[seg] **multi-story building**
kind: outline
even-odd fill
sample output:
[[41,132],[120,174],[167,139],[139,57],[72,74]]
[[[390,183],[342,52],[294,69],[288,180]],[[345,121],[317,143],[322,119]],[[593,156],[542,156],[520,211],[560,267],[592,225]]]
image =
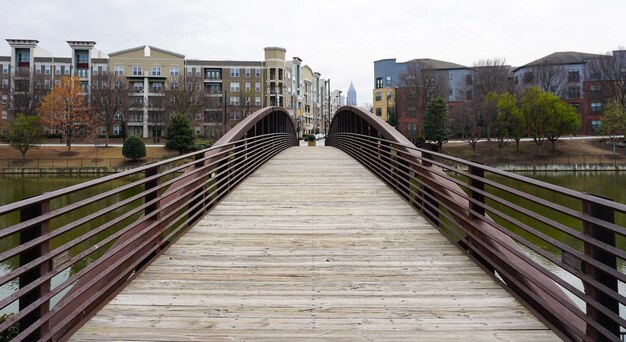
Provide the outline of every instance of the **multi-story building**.
[[[184,55],[152,46],[141,46],[111,53],[107,55],[96,49],[94,41],[68,41],[71,51],[71,57],[55,57],[47,51],[38,47],[38,41],[10,39],[11,56],[0,56],[0,107],[2,114],[0,121],[0,133],[6,135],[10,123],[16,112],[36,112],[38,101],[51,89],[60,83],[60,77],[73,75],[79,77],[86,96],[90,95],[94,78],[99,75],[111,74],[125,78],[129,85],[129,107],[126,112],[119,114],[110,134],[127,136],[133,134],[158,141],[165,133],[165,127],[172,113],[168,113],[168,91],[178,86],[197,91],[203,100],[203,108],[191,118],[194,131],[199,136],[217,138],[249,114],[265,106],[281,106],[286,108],[302,128],[303,134],[319,131],[323,122],[322,113],[322,82],[318,73],[308,66],[302,66],[300,57],[286,62],[286,49],[278,47],[266,47],[263,61],[219,61],[186,59]],[[55,127],[46,127],[47,132],[56,133]]]
[[354,87],[353,83],[351,82],[347,92],[347,100],[346,104],[350,106],[357,106],[357,95],[356,90]]
[[396,128],[412,141],[416,140],[420,134],[425,103],[432,97],[439,96],[446,98],[451,106],[467,101],[471,96],[471,81],[472,73],[471,69],[465,66],[449,62],[431,59],[416,59],[398,64],[395,59],[385,59],[374,62],[375,74],[373,96],[373,113],[387,122],[392,114],[396,119]]
[[[589,91],[585,87],[589,74],[588,61],[601,57],[601,55],[570,51],[566,52],[556,52],[514,69],[513,73],[515,90],[519,93],[532,86],[537,86],[543,91],[550,92],[560,97],[575,108],[582,118],[582,126],[578,133],[585,134],[593,134],[600,122],[601,104],[597,105],[598,93]],[[587,107],[585,104],[589,101],[590,96],[594,98],[592,102],[596,105]]]

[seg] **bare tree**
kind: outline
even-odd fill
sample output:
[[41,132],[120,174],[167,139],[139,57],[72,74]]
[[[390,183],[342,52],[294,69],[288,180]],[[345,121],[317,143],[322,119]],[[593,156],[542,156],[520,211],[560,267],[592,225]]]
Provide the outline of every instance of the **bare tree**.
[[464,87],[466,93],[470,94],[467,100],[472,102],[474,110],[480,111],[477,114],[485,129],[488,142],[491,138],[492,125],[495,120],[497,112],[494,105],[485,100],[489,94],[501,94],[512,90],[511,69],[504,58],[495,58],[491,59],[481,59],[474,63],[472,74],[467,77]]
[[599,57],[588,60],[589,66],[590,65],[588,79],[593,80],[597,80],[602,82],[603,92],[609,99],[618,102],[622,107],[626,107],[626,50],[620,47],[620,50],[613,51],[613,53],[607,53]]
[[398,84],[401,89],[396,99],[398,109],[407,112],[409,116],[417,116],[417,133],[418,137],[424,137],[423,129],[424,115],[428,103],[438,97],[445,98],[448,93],[448,83],[444,72],[436,69],[430,61],[425,60],[421,61],[410,61],[404,72],[399,75],[399,80]]
[[568,77],[567,70],[562,65],[556,64],[549,60],[544,60],[531,68],[534,78],[534,85],[544,92],[550,92],[561,98],[565,97],[567,93],[567,87]]
[[455,133],[468,142],[472,148],[472,155],[476,157],[477,144],[483,136],[483,131],[479,116],[474,109],[471,102],[468,102],[460,106],[450,108],[450,113]]
[[166,115],[172,116],[177,115],[183,115],[191,121],[192,125],[198,121],[196,118],[197,114],[203,114],[207,106],[207,101],[208,97],[205,94],[203,79],[197,76],[182,75],[168,80],[168,85],[164,92],[164,106]]
[[121,121],[129,107],[129,103],[130,87],[125,77],[108,73],[95,76],[92,78],[91,105],[95,126],[99,126],[105,128],[105,146],[108,146],[109,140],[109,135],[112,131],[114,125]]
[[28,68],[18,68],[10,75],[9,86],[9,90],[10,108],[13,114],[20,113],[30,115],[35,115],[42,100],[51,90],[51,80],[46,80],[43,74],[32,74]]

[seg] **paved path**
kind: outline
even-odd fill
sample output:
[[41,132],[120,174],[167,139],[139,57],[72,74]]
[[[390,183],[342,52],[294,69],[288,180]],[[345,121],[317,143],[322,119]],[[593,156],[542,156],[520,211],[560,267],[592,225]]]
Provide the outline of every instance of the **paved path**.
[[279,340],[302,341],[306,340],[479,341],[555,341],[557,337],[399,197],[358,163],[339,150],[329,147],[296,147],[283,152],[258,170],[140,275],[73,337],[72,341],[104,341]]

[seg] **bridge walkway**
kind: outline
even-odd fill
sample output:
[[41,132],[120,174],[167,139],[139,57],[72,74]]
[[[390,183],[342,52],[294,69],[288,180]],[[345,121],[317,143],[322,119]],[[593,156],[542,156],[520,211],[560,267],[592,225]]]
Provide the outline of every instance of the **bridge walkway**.
[[141,274],[72,337],[71,341],[114,341],[267,340],[361,340],[428,341],[477,340],[548,341],[560,339],[497,283],[391,190],[352,158],[332,147],[294,147],[283,152],[261,167]]

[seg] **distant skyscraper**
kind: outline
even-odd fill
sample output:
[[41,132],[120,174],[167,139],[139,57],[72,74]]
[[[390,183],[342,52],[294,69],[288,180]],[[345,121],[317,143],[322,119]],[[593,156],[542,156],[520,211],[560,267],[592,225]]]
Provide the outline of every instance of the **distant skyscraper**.
[[347,92],[347,105],[356,106],[357,104],[357,94],[352,82],[351,83]]

